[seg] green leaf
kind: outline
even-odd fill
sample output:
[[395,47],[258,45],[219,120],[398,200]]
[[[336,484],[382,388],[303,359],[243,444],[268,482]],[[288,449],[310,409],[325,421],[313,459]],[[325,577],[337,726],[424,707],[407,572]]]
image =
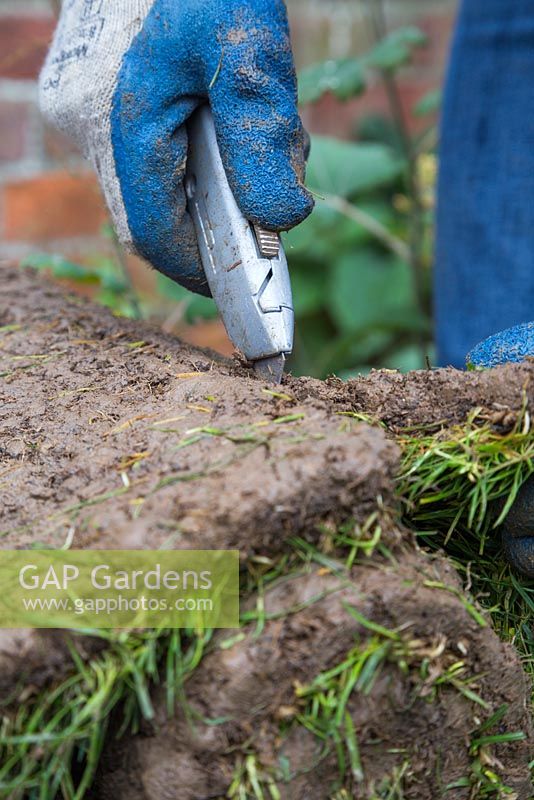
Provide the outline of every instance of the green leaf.
[[[283,235],[284,244],[291,266],[301,266],[311,269],[320,262],[324,272],[325,264],[328,266],[336,255],[347,249],[351,250],[362,244],[369,243],[374,237],[369,231],[336,210],[331,208],[319,200],[313,212],[303,223]],[[384,201],[378,200],[363,200],[357,203],[360,208],[388,227],[392,226],[394,219],[393,209]]]
[[186,322],[193,323],[199,320],[212,320],[217,318],[218,314],[217,308],[214,301],[210,298],[199,295],[189,293],[190,298],[187,306],[186,315]]
[[47,269],[51,271],[54,277],[61,279],[66,279],[82,283],[89,283],[96,284],[100,283],[100,277],[97,271],[69,261],[58,255],[37,253],[27,256],[21,263],[21,267],[29,267],[38,270],[43,270]]
[[188,323],[192,323],[198,320],[208,320],[215,319],[218,313],[214,301],[209,298],[195,294],[160,273],[157,277],[157,289],[160,295],[175,301],[184,303],[184,317]]
[[190,296],[190,292],[161,273],[157,275],[157,290],[161,296],[167,298],[180,302],[187,301]]
[[370,142],[383,144],[389,146],[396,154],[402,154],[405,148],[405,144],[401,133],[398,127],[393,120],[379,113],[370,113],[357,122],[356,137],[359,142]]
[[120,273],[106,272],[103,274],[99,275],[101,285],[103,289],[118,294],[124,294],[128,293],[129,288],[127,283]]
[[307,185],[319,194],[324,193],[335,194],[346,198],[357,193],[381,187],[390,184],[400,176],[404,168],[404,161],[394,154],[389,147],[379,144],[345,142],[329,137],[315,136],[312,141],[312,146],[307,175]]
[[330,60],[310,66],[301,72],[299,78],[299,104],[304,105],[316,102],[327,92],[331,92],[339,99],[344,101],[361,94],[366,89],[365,73],[362,63],[355,59],[341,59],[339,60]]
[[414,370],[424,369],[425,365],[424,361],[422,357],[420,348],[415,345],[408,345],[397,350],[385,359],[383,363],[384,368],[397,370],[404,373]]
[[407,63],[411,60],[413,49],[427,44],[427,36],[418,28],[414,26],[408,26],[395,30],[389,34],[374,47],[365,58],[366,64],[375,68],[384,70],[391,71]]
[[378,327],[398,326],[404,328],[418,313],[415,307],[412,276],[409,265],[394,257],[371,247],[367,247],[344,255],[337,261],[331,275],[331,283],[329,291],[329,304],[330,314],[342,331],[363,331]]
[[316,375],[321,374],[318,362],[318,355],[325,342],[331,340],[335,333],[326,315],[320,313],[313,315],[307,315],[299,318],[296,326],[294,350],[289,360],[288,369],[293,372],[300,375]]
[[440,110],[442,101],[442,92],[439,88],[426,93],[414,106],[413,111],[414,115],[421,117],[430,114],[435,114]]
[[[393,346],[395,334],[390,332],[377,329],[372,329],[368,331],[355,331],[344,333],[336,338],[331,337],[327,344],[323,346],[318,354],[317,362],[321,376],[333,373],[345,378],[356,370],[360,373],[367,369],[366,365],[381,363],[381,353]],[[350,373],[346,368],[350,365]]]
[[97,302],[113,310],[116,315],[126,317],[132,319],[136,317],[136,313],[129,299],[111,290],[105,289],[101,289],[98,293],[95,299]]
[[320,311],[323,307],[325,294],[326,276],[322,267],[309,265],[309,268],[291,268],[291,279],[295,312],[298,317],[311,314]]
[[348,244],[356,244],[360,243],[368,238],[360,227],[350,220],[341,216],[338,212],[325,206],[319,202],[314,210],[313,214],[297,227],[283,234],[284,245],[288,258],[292,263],[305,261],[305,266],[310,262],[314,264],[331,260],[333,248],[342,249]]

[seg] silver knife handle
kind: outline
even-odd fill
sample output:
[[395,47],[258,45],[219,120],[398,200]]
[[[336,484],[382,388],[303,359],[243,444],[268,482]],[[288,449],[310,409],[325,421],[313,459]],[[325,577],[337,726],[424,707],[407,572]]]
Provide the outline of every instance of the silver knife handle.
[[189,149],[185,185],[189,211],[195,226],[203,266],[209,286],[231,341],[250,362],[292,352],[293,347],[294,317],[291,287],[286,257],[279,235],[249,222],[240,211],[230,188],[220,154],[211,109],[206,105],[196,112],[189,124]]

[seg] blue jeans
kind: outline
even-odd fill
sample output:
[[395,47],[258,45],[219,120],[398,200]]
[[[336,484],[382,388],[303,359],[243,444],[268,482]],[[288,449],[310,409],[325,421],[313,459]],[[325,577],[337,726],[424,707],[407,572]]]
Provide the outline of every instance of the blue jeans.
[[462,0],[446,86],[442,120],[435,281],[435,305],[438,357],[440,365],[464,366],[466,353],[482,339],[505,328],[534,319],[534,0]]

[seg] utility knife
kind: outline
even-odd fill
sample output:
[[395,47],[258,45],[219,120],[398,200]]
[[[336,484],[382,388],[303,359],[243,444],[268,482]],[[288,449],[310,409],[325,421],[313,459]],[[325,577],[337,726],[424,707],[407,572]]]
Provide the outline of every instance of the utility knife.
[[239,209],[229,184],[220,153],[210,105],[203,105],[193,116],[188,126],[189,142],[185,187],[189,212],[194,222],[202,263],[210,290],[231,341],[252,365],[258,376],[269,383],[281,383],[286,357],[293,351],[294,315],[291,286],[286,256],[279,234],[265,229],[247,220]]

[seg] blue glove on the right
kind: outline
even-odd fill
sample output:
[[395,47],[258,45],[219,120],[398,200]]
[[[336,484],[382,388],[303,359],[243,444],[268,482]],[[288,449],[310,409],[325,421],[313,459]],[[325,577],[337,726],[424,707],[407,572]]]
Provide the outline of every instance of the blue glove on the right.
[[313,210],[313,200],[304,187],[306,139],[297,111],[296,81],[284,1],[280,0],[67,0],[41,78],[41,107],[51,122],[73,136],[96,168],[120,239],[159,270],[195,292],[208,293],[191,220],[187,212],[183,183],[187,154],[186,121],[198,105],[209,99],[213,111],[221,153],[236,201],[247,218],[271,230],[285,230],[297,225]]
[[530,357],[534,357],[534,322],[518,325],[490,336],[475,347],[468,355],[466,361],[469,366],[489,368],[508,363],[519,363]]
[[[534,579],[534,479],[532,475],[522,487],[502,526],[502,538],[504,550],[507,558],[514,568],[529,578]],[[524,361],[528,357],[534,357],[534,322],[522,324],[495,334],[477,345],[467,357],[467,365],[488,368],[508,363],[516,363]]]

